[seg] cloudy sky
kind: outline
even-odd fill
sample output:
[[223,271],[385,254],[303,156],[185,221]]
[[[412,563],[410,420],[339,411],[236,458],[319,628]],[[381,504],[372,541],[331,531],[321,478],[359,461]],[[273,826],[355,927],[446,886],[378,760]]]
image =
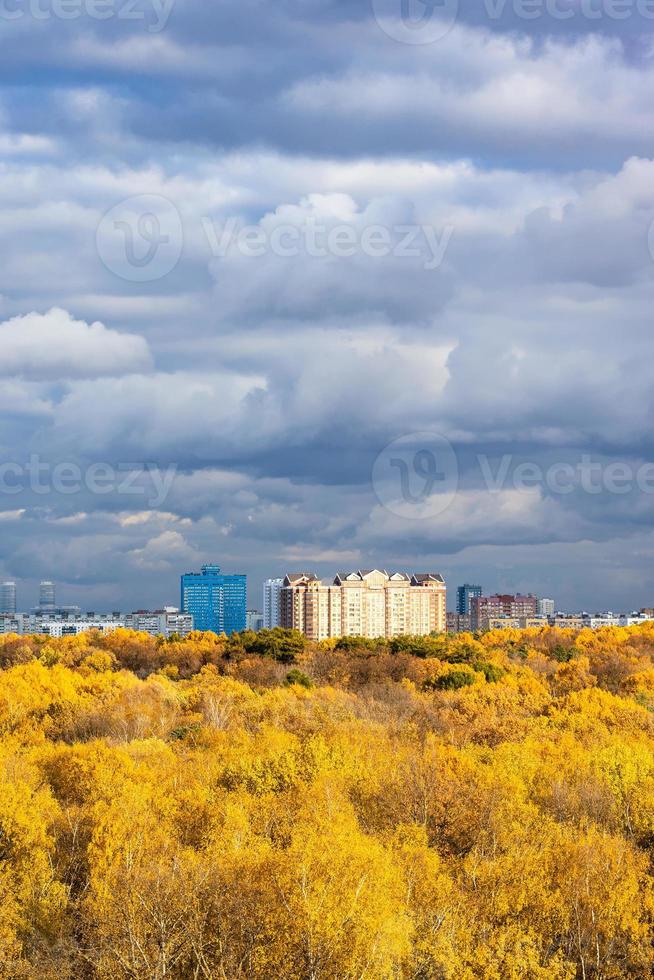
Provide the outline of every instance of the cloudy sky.
[[0,576],[19,582],[21,607],[33,604],[40,578],[56,579],[61,600],[101,611],[176,602],[179,574],[210,560],[250,576],[252,606],[259,606],[262,578],[304,568],[328,575],[340,568],[381,566],[444,573],[452,592],[463,581],[554,596],[560,608],[631,608],[654,604],[654,454],[652,387],[654,280],[654,2],[640,0],[360,0],[6,0],[1,4],[0,123]]

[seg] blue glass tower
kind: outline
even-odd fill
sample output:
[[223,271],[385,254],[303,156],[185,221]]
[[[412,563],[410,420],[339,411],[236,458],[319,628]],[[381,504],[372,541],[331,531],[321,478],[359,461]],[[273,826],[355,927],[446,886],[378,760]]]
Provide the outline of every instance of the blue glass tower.
[[483,592],[482,587],[477,585],[466,584],[457,588],[457,601],[456,612],[460,615],[469,615],[471,612],[471,599],[481,597]]
[[183,611],[194,616],[194,629],[202,631],[230,634],[246,630],[247,591],[247,575],[226,575],[221,573],[220,567],[213,565],[203,566],[201,573],[189,573],[181,576],[181,607]]

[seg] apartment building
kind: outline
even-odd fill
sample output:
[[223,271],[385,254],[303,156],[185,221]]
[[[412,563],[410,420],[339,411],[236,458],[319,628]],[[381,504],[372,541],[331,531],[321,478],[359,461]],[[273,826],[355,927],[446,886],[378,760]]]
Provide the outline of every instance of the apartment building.
[[102,614],[91,613],[85,614],[51,614],[44,612],[23,617],[23,633],[34,635],[43,635],[55,638],[74,636],[91,631],[96,631],[106,634],[125,627],[125,619],[120,613]]
[[625,614],[620,617],[620,626],[629,626],[640,625],[654,620],[654,610],[643,610],[639,613],[634,611],[630,614]]
[[142,610],[129,614],[125,618],[125,627],[139,632],[144,632],[154,636],[163,636],[167,639],[174,636],[187,637],[194,629],[193,615],[181,612],[177,607],[166,607],[162,610],[150,611]]
[[532,595],[511,595],[497,594],[492,596],[472,597],[471,602],[471,621],[473,630],[488,630],[490,620],[533,618],[538,615],[538,598]]
[[419,573],[411,574],[374,569],[339,573],[330,584],[311,573],[288,574],[281,591],[281,626],[299,630],[312,640],[319,640],[341,636],[390,637],[405,635],[427,635],[433,632],[443,632],[446,627],[446,583],[439,573]]
[[545,617],[538,616],[532,617],[521,617],[501,617],[497,618],[493,617],[489,618],[485,627],[489,630],[512,629],[531,629],[547,627],[550,621]]
[[567,629],[580,630],[584,628],[586,624],[586,618],[582,615],[557,615],[552,622],[553,626],[559,629]]
[[24,615],[19,613],[0,613],[0,635],[6,635],[13,634],[22,635],[24,631]]
[[456,612],[448,612],[446,615],[446,629],[448,633],[453,633],[470,632],[472,629],[472,625],[471,616],[468,614],[460,614]]
[[263,588],[263,629],[272,629],[280,626],[281,622],[281,591],[284,586],[284,579],[279,578],[265,580]]
[[264,629],[264,614],[258,610],[247,610],[246,615],[246,630],[254,632],[258,632]]
[[584,626],[591,629],[598,629],[608,627],[616,627],[622,625],[621,616],[608,611],[607,613],[598,613],[594,615],[583,614]]
[[193,617],[172,607],[167,607],[163,610],[153,612],[143,611],[127,614],[118,612],[108,613],[74,613],[62,611],[9,615],[0,615],[0,634],[16,633],[20,635],[40,635],[55,638],[74,636],[91,631],[98,631],[105,634],[124,628],[168,638],[172,636],[188,636],[193,630]]

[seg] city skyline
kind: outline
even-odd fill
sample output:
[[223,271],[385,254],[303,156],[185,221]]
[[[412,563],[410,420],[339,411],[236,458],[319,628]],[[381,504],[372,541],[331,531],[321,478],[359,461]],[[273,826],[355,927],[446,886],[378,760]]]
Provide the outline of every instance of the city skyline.
[[613,610],[564,609],[552,598],[528,592],[486,593],[481,585],[468,582],[451,588],[440,572],[410,572],[380,567],[337,572],[327,579],[310,571],[288,572],[283,577],[266,579],[261,594],[261,608],[254,608],[246,574],[225,571],[214,560],[195,571],[180,574],[180,606],[157,603],[148,610],[143,604],[133,611],[82,611],[79,606],[56,603],[57,587],[52,579],[39,582],[39,604],[26,613],[18,607],[16,582],[0,582],[0,634],[40,634],[54,637],[73,636],[93,629],[106,633],[123,628],[165,636],[187,636],[192,631],[226,634],[281,628],[300,631],[312,640],[326,640],[344,636],[387,637],[472,632],[511,628],[522,629],[547,625],[570,629],[639,625],[654,618],[654,606],[635,607],[617,612]]
[[[472,566],[452,556],[442,557],[430,563],[443,570],[444,578],[454,586],[448,600],[448,609],[454,611],[456,607],[455,587],[465,582],[483,581],[485,592],[510,593],[525,591],[544,596],[556,595],[558,609],[635,609],[652,605],[653,585],[645,574],[627,586],[608,584],[597,590],[594,578],[579,569],[579,580],[572,583],[569,569],[559,583],[552,584],[551,578],[537,571],[524,579],[516,571],[499,568],[482,575],[483,568]],[[203,553],[201,558],[181,562],[163,571],[149,570],[147,576],[140,575],[133,585],[129,578],[100,586],[93,581],[69,580],[56,576],[57,596],[62,605],[75,604],[87,609],[108,612],[118,608],[129,608],[135,591],[141,598],[141,604],[147,608],[179,604],[179,575],[182,567],[197,567],[213,561],[212,554]],[[339,561],[329,557],[323,560],[308,557],[288,562],[275,561],[269,565],[261,561],[245,558],[231,551],[220,551],[222,566],[237,569],[248,576],[249,602],[259,609],[264,582],[270,578],[283,578],[287,572],[309,567],[322,577],[330,577],[340,567],[403,567],[420,564],[405,558],[394,561],[386,554],[373,553],[369,561]],[[12,581],[16,583],[19,605],[26,609],[38,605],[41,579],[7,575],[0,577],[0,581]],[[42,562],[43,578],[55,576],[51,563]]]
[[[628,615],[639,610],[653,608],[649,595],[645,595],[645,601],[634,601],[623,606],[615,602],[604,605],[594,601],[577,606],[538,593],[523,584],[517,588],[510,589],[455,583],[445,573],[443,577],[447,586],[447,613],[460,613],[461,592],[465,589],[469,600],[479,594],[486,598],[512,595],[534,597],[537,602],[537,616],[550,617],[557,613],[571,614],[612,612]],[[166,595],[156,594],[150,602],[143,601],[135,605],[133,595],[128,602],[110,602],[106,607],[98,606],[94,608],[69,601],[80,597],[73,589],[65,589],[64,600],[56,608],[63,610],[81,610],[105,615],[120,610],[143,610],[184,609],[179,594],[179,583],[186,575],[197,576],[202,573],[190,573],[178,572],[175,580],[177,584],[175,598],[171,587]],[[271,583],[278,591],[287,574],[301,575],[306,573],[294,571],[289,568],[282,575],[265,579],[260,583],[252,582],[246,573],[232,572],[226,573],[229,578],[245,580],[245,595],[240,594],[238,602],[246,613],[259,612],[266,626],[266,592],[270,597],[270,590],[265,587]],[[22,603],[17,597],[23,595],[23,584],[19,582],[0,581],[0,607],[5,587],[11,586],[11,603],[15,603],[15,611],[25,613],[30,609],[47,611],[48,606],[29,602]],[[36,587],[36,596],[41,600],[44,596],[44,586],[48,594],[58,594],[58,582],[43,579]],[[317,576],[328,583],[338,573],[332,568],[323,575]],[[221,568],[213,561],[202,567],[209,569]],[[386,563],[378,563],[375,568],[396,568]],[[279,609],[279,598],[277,593],[274,608]],[[140,595],[144,598],[146,594],[144,590]]]
[[447,608],[447,583],[439,572],[408,573],[380,568],[337,572],[332,579],[324,579],[311,572],[287,573],[283,579],[269,579],[263,584],[263,611],[251,608],[247,595],[247,576],[225,572],[214,562],[180,576],[181,606],[123,612],[82,612],[79,606],[56,605],[56,583],[47,580],[40,583],[39,604],[28,613],[16,610],[16,585],[12,582],[0,583],[0,634],[43,635],[54,638],[69,637],[95,630],[105,635],[123,629],[169,638],[185,638],[195,631],[229,635],[246,631],[272,630],[278,627],[303,633],[309,640],[318,641],[360,636],[374,639],[536,628],[551,626],[572,630],[635,626],[654,620],[654,606],[624,612],[556,610],[555,599],[530,594],[484,594],[481,586],[466,583],[456,588],[456,611]]

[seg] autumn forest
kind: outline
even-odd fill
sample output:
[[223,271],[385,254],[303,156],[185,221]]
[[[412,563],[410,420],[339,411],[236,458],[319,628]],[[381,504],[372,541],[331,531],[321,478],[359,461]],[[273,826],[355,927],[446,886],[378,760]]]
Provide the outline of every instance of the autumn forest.
[[4,980],[246,980],[385,980],[611,980],[652,976],[654,961],[654,626],[574,632],[547,629],[376,641],[350,639],[316,645],[283,630],[225,637],[202,633],[168,641],[126,631],[66,638],[0,636],[0,977]]

